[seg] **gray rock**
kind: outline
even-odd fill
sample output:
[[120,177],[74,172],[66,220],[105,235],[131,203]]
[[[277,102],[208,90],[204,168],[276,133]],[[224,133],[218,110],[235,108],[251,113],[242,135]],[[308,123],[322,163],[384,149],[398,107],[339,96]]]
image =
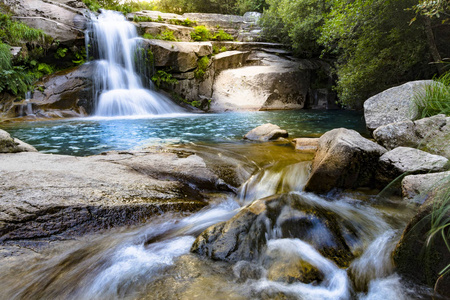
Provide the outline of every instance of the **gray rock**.
[[244,66],[248,57],[250,53],[249,51],[227,51],[213,56],[214,71],[217,72],[221,71],[221,70],[237,68]]
[[379,160],[379,165],[376,177],[377,181],[383,185],[388,184],[398,177],[405,174],[414,174],[438,172],[445,171],[446,164],[448,163],[448,159],[444,157],[430,154],[426,152],[417,149],[405,147],[398,147],[382,155]]
[[404,200],[409,202],[412,201],[421,204],[428,198],[436,192],[442,190],[438,187],[447,188],[449,187],[442,184],[450,179],[450,171],[446,172],[443,172],[427,174],[413,175],[409,175],[405,177],[402,181],[402,193]]
[[450,129],[450,118],[442,114],[414,121],[404,121],[381,126],[376,129],[373,133],[374,137],[378,143],[390,150],[400,146],[407,147],[417,148],[433,154],[444,156],[450,158]]
[[178,41],[187,42],[191,41],[191,33],[195,30],[191,27],[181,26],[162,23],[152,22],[139,22],[138,27],[141,34],[145,34],[146,33],[155,36],[162,34],[165,31],[172,31],[175,37]]
[[385,153],[386,149],[375,143],[362,137],[357,131],[341,128],[329,131],[320,137],[319,142],[318,149],[312,163],[311,172],[304,190],[325,193],[334,188],[354,188],[373,185],[375,172],[377,168],[379,157]]
[[246,134],[245,133],[244,139],[249,139],[249,140],[266,142],[270,140],[275,140],[281,137],[288,137],[288,133],[286,130],[282,130],[279,126],[269,123],[268,123],[257,127],[253,129]]
[[258,53],[253,53],[252,58],[259,65],[255,66],[247,66],[240,68],[222,71],[215,78],[213,95],[211,105],[211,110],[216,112],[242,110],[266,110],[289,109],[300,109],[304,107],[310,84],[311,70],[319,66],[310,65],[304,61],[296,60],[292,61],[275,55],[260,52]]
[[450,177],[447,176],[438,186],[433,188],[428,194],[427,200],[421,205],[417,213],[410,221],[405,229],[399,242],[393,254],[393,261],[396,267],[396,271],[403,276],[413,281],[427,285],[441,295],[446,296],[450,294],[450,277],[438,275],[442,270],[447,267],[450,260],[450,253],[440,231],[435,234],[433,238],[429,239],[430,236],[431,224],[435,224],[434,230],[439,226],[444,224],[450,217],[450,210],[444,208],[448,208],[448,188],[450,185]]
[[334,261],[340,266],[346,266],[353,257],[341,231],[347,226],[340,227],[337,222],[338,215],[311,205],[299,194],[284,194],[257,200],[244,208],[230,220],[211,226],[198,237],[191,248],[192,252],[218,260],[233,262],[241,260],[257,260],[265,250],[267,240],[275,231],[279,233],[277,238],[299,238],[309,243],[324,255]]
[[85,6],[81,4],[71,6],[72,1],[64,0],[55,0],[51,1],[37,0],[5,0],[4,4],[10,8],[14,18],[32,27],[41,29],[47,34],[64,44],[71,45],[75,43],[82,44],[84,39],[84,29],[87,21],[83,14]]
[[34,147],[15,138],[12,138],[9,133],[5,131],[0,129],[0,153],[7,153],[28,152],[37,152],[37,151]]
[[208,42],[195,42],[191,43],[187,42],[175,42],[159,40],[147,40],[143,43],[154,53],[155,63],[155,67],[170,67],[176,72],[185,72],[194,70],[198,66],[197,62],[200,57],[207,56],[212,54],[212,44]]
[[422,93],[425,91],[425,87],[433,81],[429,80],[425,80],[423,81],[415,81],[406,83],[400,86],[394,87],[380,93],[370,98],[364,102],[364,113],[367,127],[371,132],[383,125],[386,125],[392,123],[417,119],[418,115],[417,107],[414,103],[414,98],[416,94]]
[[229,191],[228,186],[206,167],[205,163],[199,156],[179,153],[155,152],[114,152],[103,155],[84,157],[76,157],[35,153],[1,154],[0,161],[0,241],[4,243],[24,240],[35,241],[42,239],[63,239],[113,227],[143,223],[153,215],[168,211],[190,211],[198,209],[206,205],[206,192],[211,191],[218,192]]

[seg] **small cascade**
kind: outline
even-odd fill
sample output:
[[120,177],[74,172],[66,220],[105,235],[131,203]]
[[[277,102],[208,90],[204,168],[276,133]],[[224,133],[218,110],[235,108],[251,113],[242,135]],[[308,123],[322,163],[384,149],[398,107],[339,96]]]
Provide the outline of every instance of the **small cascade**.
[[32,97],[32,93],[31,91],[27,91],[25,95],[25,99],[23,103],[19,108],[18,116],[22,117],[27,116],[34,116],[33,110],[32,108],[32,104],[30,101]]
[[[112,11],[103,11],[99,16],[91,16],[92,21],[91,26],[87,33],[87,42],[91,42],[93,46],[92,53],[99,59],[94,76],[96,105],[95,115],[108,117],[117,116],[140,116],[179,113],[182,109],[173,104],[168,98],[154,91],[146,89],[142,79],[136,70],[141,70],[146,61],[140,46],[142,40],[138,36],[135,26],[126,20],[122,14]],[[151,88],[151,81],[147,79],[146,85]]]

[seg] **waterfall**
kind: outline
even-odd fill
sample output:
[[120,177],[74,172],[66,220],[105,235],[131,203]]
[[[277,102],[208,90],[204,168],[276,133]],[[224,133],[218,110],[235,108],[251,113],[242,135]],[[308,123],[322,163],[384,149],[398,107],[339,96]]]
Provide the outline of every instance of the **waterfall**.
[[[122,14],[112,11],[103,11],[99,16],[91,16],[91,27],[86,34],[88,43],[91,42],[93,47],[87,52],[93,52],[98,60],[94,78],[94,87],[96,104],[95,115],[100,116],[141,116],[167,114],[181,112],[181,108],[175,105],[166,97],[152,90],[146,89],[141,76],[137,72],[138,68],[145,63],[143,56],[144,49],[140,47],[141,41],[133,24],[127,21]],[[146,84],[152,86],[148,78]]]

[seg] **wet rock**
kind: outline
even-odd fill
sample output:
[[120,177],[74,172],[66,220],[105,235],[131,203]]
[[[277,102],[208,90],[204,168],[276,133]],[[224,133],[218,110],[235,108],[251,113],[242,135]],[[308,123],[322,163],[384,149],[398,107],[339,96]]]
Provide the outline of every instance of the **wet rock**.
[[36,0],[5,0],[4,3],[11,11],[14,19],[18,20],[34,28],[40,29],[53,38],[67,45],[80,44],[84,44],[84,31],[87,21],[83,14],[86,7],[81,1],[76,5],[72,5],[70,0],[56,0],[52,1]]
[[312,164],[310,176],[304,190],[325,193],[334,188],[354,188],[374,185],[375,172],[377,168],[379,157],[386,152],[386,149],[371,141],[362,137],[357,131],[342,128],[329,131],[320,137],[317,151]]
[[197,62],[200,57],[207,56],[212,54],[212,44],[209,42],[177,42],[158,40],[145,40],[144,45],[150,49],[154,56],[155,60],[154,62],[156,67],[171,67],[176,72],[185,72],[194,70],[198,66]]
[[281,282],[290,283],[300,282],[308,284],[313,283],[319,283],[324,279],[324,275],[318,269],[307,262],[300,259],[294,260],[288,256],[289,257],[278,258],[274,257],[269,264],[267,273],[267,277],[269,280]]
[[281,137],[288,137],[288,133],[286,130],[282,130],[279,126],[269,123],[268,123],[257,127],[253,129],[246,134],[244,135],[244,139],[249,139],[249,140],[266,142],[270,140],[275,140]]
[[[428,198],[420,208],[418,212],[408,224],[393,254],[393,259],[397,269],[397,272],[410,279],[419,283],[428,285],[444,296],[450,295],[450,275],[440,276],[439,274],[443,269],[447,267],[450,260],[450,253],[442,236],[441,231],[439,231],[430,239],[431,224],[434,224],[433,230],[445,224],[450,217],[450,210],[444,208],[448,208],[448,188],[450,185],[450,177],[447,176],[445,180],[441,182],[438,187],[431,190],[428,194]],[[448,227],[444,230],[448,233]]]
[[398,177],[404,174],[415,174],[445,171],[445,167],[449,160],[444,157],[430,154],[426,152],[417,149],[405,147],[398,147],[382,155],[379,160],[379,166],[377,170],[376,179],[383,186],[388,184]]
[[405,147],[417,148],[433,154],[444,156],[450,159],[450,143],[448,142],[450,139],[450,118],[442,114],[414,121],[403,121],[381,126],[376,129],[373,133],[374,137],[378,143],[390,150],[400,146]]
[[[233,262],[244,260],[250,261],[259,259],[266,248],[267,239],[274,238],[299,238],[315,247],[321,254],[336,262],[340,266],[347,266],[353,256],[342,234],[340,225],[338,223],[338,217],[333,213],[324,209],[310,205],[302,195],[290,194],[284,194],[257,200],[243,209],[235,216],[228,221],[211,226],[198,237],[192,247],[192,252],[218,260]],[[305,264],[305,270],[309,269]]]
[[319,145],[319,138],[297,138],[293,140],[293,142],[295,146],[295,150],[300,152],[307,153],[316,153],[317,150]]
[[206,205],[207,192],[222,192],[230,189],[214,173],[208,170],[202,159],[195,155],[180,157],[176,154],[155,152],[129,152],[121,154],[115,152],[104,155],[85,157],[76,157],[35,153],[0,154],[0,175],[2,179],[0,183],[0,241],[4,243],[14,241],[46,239],[62,239],[113,227],[143,223],[154,215],[169,211],[194,211]]
[[442,188],[446,188],[442,185],[450,176],[450,171],[448,172],[442,172],[427,174],[413,175],[409,175],[405,177],[402,181],[402,194],[404,199],[409,202],[413,201],[419,204],[423,204],[423,203],[430,195],[430,194],[440,190]]
[[413,81],[384,91],[370,98],[364,102],[364,114],[367,128],[371,131],[373,131],[379,127],[385,125],[392,123],[404,121],[413,120],[418,117],[418,110],[413,100],[416,94],[424,92],[426,86],[433,82],[429,80],[424,80],[422,81]]
[[28,152],[37,152],[37,151],[34,147],[15,138],[12,138],[9,133],[5,131],[0,129],[0,153],[7,153]]

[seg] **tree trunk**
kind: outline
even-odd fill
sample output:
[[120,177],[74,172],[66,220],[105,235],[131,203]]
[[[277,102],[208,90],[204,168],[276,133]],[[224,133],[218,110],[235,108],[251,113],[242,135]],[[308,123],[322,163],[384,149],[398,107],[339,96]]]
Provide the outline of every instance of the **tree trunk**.
[[442,59],[436,45],[434,35],[430,18],[425,16],[423,19],[424,19],[425,31],[430,52],[436,66],[438,74],[440,75],[444,72],[443,71]]

